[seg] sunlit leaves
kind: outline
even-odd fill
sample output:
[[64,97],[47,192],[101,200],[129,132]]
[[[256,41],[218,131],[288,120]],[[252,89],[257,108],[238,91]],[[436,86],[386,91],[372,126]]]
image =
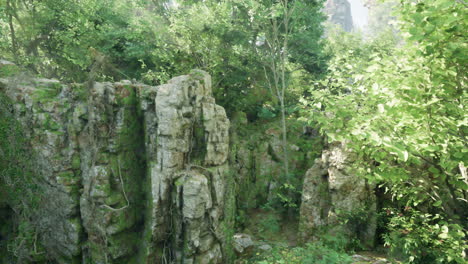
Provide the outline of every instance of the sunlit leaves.
[[[466,217],[467,202],[464,198],[468,190],[467,181],[462,179],[460,168],[466,165],[468,148],[466,136],[468,132],[466,109],[467,102],[466,73],[467,33],[461,29],[467,27],[467,12],[460,2],[447,0],[429,1],[420,0],[416,5],[413,1],[403,2],[399,7],[400,22],[402,35],[407,35],[403,43],[397,45],[385,38],[364,42],[357,37],[344,34],[331,35],[328,49],[334,52],[326,79],[314,87],[311,105],[320,105],[320,109],[314,109],[311,118],[320,124],[321,130],[330,141],[346,141],[359,157],[353,164],[356,172],[375,182],[383,183],[388,187],[394,201],[401,206],[415,206],[445,213],[451,218]],[[437,260],[444,261],[460,259],[460,252],[450,252],[446,247]],[[419,261],[416,255],[412,261]]]

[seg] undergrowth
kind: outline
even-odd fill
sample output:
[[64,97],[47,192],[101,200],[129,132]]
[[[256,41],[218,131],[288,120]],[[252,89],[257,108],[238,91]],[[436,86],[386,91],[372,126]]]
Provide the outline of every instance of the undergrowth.
[[8,198],[7,203],[15,212],[15,225],[13,225],[10,236],[15,238],[10,240],[6,246],[9,256],[1,256],[0,261],[10,261],[10,263],[20,263],[25,259],[39,260],[43,258],[43,253],[39,248],[37,233],[34,226],[30,220],[38,216],[34,217],[41,200],[40,190],[37,184],[34,180],[34,174],[33,166],[30,160],[31,152],[27,142],[27,137],[25,137],[20,123],[15,117],[13,113],[13,105],[10,99],[0,92],[0,191]]
[[283,247],[277,247],[263,254],[259,254],[250,260],[248,263],[263,264],[343,264],[352,263],[352,258],[342,250],[333,245],[330,245],[322,241],[311,243],[309,243],[302,247],[287,248]]

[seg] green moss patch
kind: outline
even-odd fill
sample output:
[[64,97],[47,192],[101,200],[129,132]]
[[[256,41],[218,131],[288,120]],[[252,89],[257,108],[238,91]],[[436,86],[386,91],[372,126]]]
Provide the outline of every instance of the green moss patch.
[[58,82],[43,82],[37,81],[32,85],[34,85],[36,89],[34,91],[33,96],[33,100],[37,102],[47,102],[55,100],[56,98],[60,93],[62,89],[62,84]]
[[21,72],[21,70],[17,65],[13,64],[0,64],[0,78],[5,78],[14,76]]

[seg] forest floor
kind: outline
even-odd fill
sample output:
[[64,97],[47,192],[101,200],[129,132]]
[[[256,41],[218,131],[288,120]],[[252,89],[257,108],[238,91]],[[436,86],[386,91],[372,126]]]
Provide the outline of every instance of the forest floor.
[[298,245],[298,239],[297,235],[298,227],[298,219],[283,219],[277,212],[263,209],[250,209],[247,213],[247,219],[243,233],[249,234],[256,240],[261,240],[270,244],[290,247],[294,247]]
[[[267,244],[273,247],[277,247],[292,248],[300,246],[298,239],[298,219],[292,218],[282,218],[281,215],[273,210],[261,209],[251,209],[246,212],[244,223],[244,227],[241,232],[250,235],[254,241],[260,242],[260,244]],[[390,261],[388,257],[382,250],[377,249],[372,251],[358,251],[354,253],[349,253],[353,260],[352,264],[373,264],[398,263],[400,262]]]
[[390,262],[385,254],[380,252],[372,251],[361,251],[357,252],[352,256],[354,261],[353,264],[375,264],[394,263],[399,263],[397,262]]

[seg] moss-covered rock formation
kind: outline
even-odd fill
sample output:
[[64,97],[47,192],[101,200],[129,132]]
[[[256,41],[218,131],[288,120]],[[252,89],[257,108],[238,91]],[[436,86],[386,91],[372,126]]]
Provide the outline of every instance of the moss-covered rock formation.
[[[234,256],[232,239],[236,229],[248,229],[247,212],[262,207],[284,209],[284,215],[300,205],[303,176],[321,150],[321,139],[300,121],[288,120],[291,175],[283,175],[282,145],[277,121],[250,123],[242,112],[236,113],[231,124],[223,108],[216,104],[212,95],[210,75],[202,71],[194,71],[188,75],[179,76],[160,86],[150,86],[124,81],[115,83],[63,84],[55,80],[33,78],[26,75],[15,75],[0,79],[1,114],[0,119],[0,213],[1,217],[0,240],[1,261],[9,263],[183,263],[203,264],[232,263]],[[320,226],[338,226],[334,213],[363,205],[373,191],[363,181],[344,173],[348,161],[339,155],[342,149],[334,147],[325,152],[306,176],[302,198],[300,233],[306,235]],[[345,229],[351,235],[362,230]],[[355,192],[357,186],[364,191]]]
[[[0,244],[3,261],[16,261],[46,263],[163,263],[173,261],[180,263],[225,263],[225,256],[229,255],[223,229],[230,228],[224,208],[228,186],[228,170],[229,122],[223,108],[216,105],[211,93],[210,76],[203,71],[194,71],[189,75],[177,77],[165,85],[154,87],[124,81],[117,83],[96,83],[89,85],[63,85],[59,81],[15,76],[0,80],[2,99],[8,102],[8,107],[2,107],[3,140],[1,158],[8,157],[10,161],[27,159],[31,162],[21,164],[23,170],[11,170],[6,162],[2,162],[2,189],[8,188],[12,179],[24,180],[19,177],[27,172],[31,183],[11,186],[9,195],[17,195],[16,199],[10,203],[6,197],[1,196],[0,209],[2,221]],[[4,152],[15,148],[20,141],[28,156],[14,155],[7,156]],[[7,219],[18,217],[21,213],[21,224],[17,225]],[[28,196],[21,197],[21,191],[38,197],[34,201]],[[14,130],[22,134],[10,135]]]

